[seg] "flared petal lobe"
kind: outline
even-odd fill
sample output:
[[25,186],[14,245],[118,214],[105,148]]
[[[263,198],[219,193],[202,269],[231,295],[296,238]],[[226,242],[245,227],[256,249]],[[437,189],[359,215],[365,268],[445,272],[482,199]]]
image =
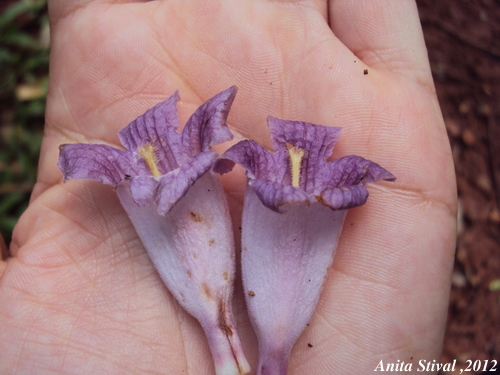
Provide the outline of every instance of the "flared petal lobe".
[[326,181],[326,188],[322,190],[323,186],[320,186],[314,193],[319,201],[333,209],[346,209],[355,207],[365,204],[369,194],[364,184],[380,181],[380,180],[393,181],[395,178],[392,174],[377,164],[361,157],[352,155],[340,158],[329,163],[329,168],[325,171]]
[[225,142],[232,139],[233,136],[226,124],[226,120],[232,103],[236,94],[236,89],[233,87],[218,94],[198,108],[188,121],[182,133],[181,140],[184,153],[184,157],[189,158],[201,152],[209,151],[213,145]]
[[60,146],[60,156],[58,162],[58,166],[64,177],[64,181],[70,179],[86,179],[98,181],[107,184],[115,185],[128,176],[137,174],[140,167],[136,165],[131,155],[125,151],[116,149],[112,147],[104,145],[80,144],[65,144]]
[[267,180],[280,183],[279,179],[274,176],[281,171],[277,170],[277,168],[273,155],[257,143],[249,140],[243,140],[226,151],[221,158],[218,159],[214,167],[215,171],[222,174],[231,171],[236,162],[245,168],[247,177],[251,180],[260,179]]

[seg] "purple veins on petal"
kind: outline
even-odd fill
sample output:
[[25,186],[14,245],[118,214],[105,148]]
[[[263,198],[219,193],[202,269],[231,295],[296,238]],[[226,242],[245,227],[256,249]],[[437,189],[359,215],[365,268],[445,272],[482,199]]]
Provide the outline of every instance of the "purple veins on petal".
[[181,148],[179,140],[179,135],[177,131],[179,125],[177,109],[177,103],[180,99],[177,90],[171,97],[148,110],[119,132],[119,137],[120,141],[125,148],[130,151],[136,151],[140,154],[149,152],[154,152],[154,159],[156,162],[158,170],[163,174],[178,167],[178,163],[176,156]]
[[348,156],[332,161],[327,161],[340,135],[341,128],[322,126],[300,121],[288,121],[269,117],[268,122],[271,132],[274,152],[272,154],[254,141],[242,141],[227,150],[215,163],[214,172],[225,173],[231,170],[236,162],[245,168],[249,182],[264,205],[276,211],[280,211],[280,206],[285,203],[294,203],[305,202],[312,203],[319,202],[333,209],[346,209],[364,204],[368,196],[365,184],[382,180],[394,181],[395,177],[389,172],[377,164],[358,156]]
[[211,146],[224,142],[233,138],[233,136],[226,124],[226,119],[229,113],[230,105],[234,99],[236,91],[229,89],[216,95],[209,101],[198,108],[188,121],[183,131],[181,138],[182,146],[184,150],[188,151],[184,157],[191,157],[201,152],[205,152],[210,150]]
[[[148,199],[154,199],[158,204],[158,210],[162,213],[169,211],[176,202],[185,195],[192,184],[212,167],[215,155],[209,148],[215,144],[227,141],[233,137],[226,124],[226,119],[237,89],[233,86],[213,97],[198,108],[188,121],[182,132],[178,133],[179,124],[176,104],[180,98],[176,91],[171,97],[148,110],[119,132],[119,138],[126,151],[105,145],[91,144],[66,144],[60,146],[59,168],[64,175],[64,179],[91,179],[116,186],[125,180],[130,181],[132,195],[137,205],[145,205]],[[167,181],[169,186],[168,191],[164,191]]]
[[75,179],[87,179],[99,181],[106,184],[111,184],[115,185],[122,180],[128,175],[136,175],[138,172],[134,163],[132,155],[125,151],[104,145],[80,144],[65,144],[60,146],[60,157],[58,162],[58,166],[64,177],[64,182],[70,178]]

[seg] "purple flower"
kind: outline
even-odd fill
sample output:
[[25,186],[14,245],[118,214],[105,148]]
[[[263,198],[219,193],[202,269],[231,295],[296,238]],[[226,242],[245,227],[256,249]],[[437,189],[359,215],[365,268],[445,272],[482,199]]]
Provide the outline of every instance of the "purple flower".
[[230,148],[215,163],[214,170],[219,173],[227,173],[237,162],[245,168],[248,180],[243,211],[242,236],[242,263],[243,281],[248,310],[259,341],[259,361],[257,375],[286,375],[289,354],[294,344],[310,319],[317,304],[322,286],[332,261],[347,209],[364,204],[369,194],[364,184],[381,180],[393,181],[395,177],[377,164],[357,156],[347,156],[330,162],[326,161],[340,135],[340,128],[322,126],[296,121],[286,121],[271,117],[268,120],[273,142],[274,154],[269,152],[253,141],[243,141]]
[[165,284],[180,304],[199,321],[206,334],[214,360],[217,375],[234,375],[247,373],[250,369],[243,352],[239,337],[235,328],[231,305],[234,276],[234,243],[229,213],[223,190],[219,180],[210,170],[217,156],[216,151],[210,151],[211,146],[232,139],[232,135],[227,126],[226,119],[237,90],[233,87],[220,93],[199,107],[187,122],[181,134],[176,131],[179,125],[176,104],[179,99],[177,92],[165,101],[148,110],[119,132],[119,137],[126,150],[117,149],[106,145],[68,144],[61,146],[58,165],[64,176],[65,182],[68,178],[95,180],[114,185],[121,203],[131,220],[154,265]]

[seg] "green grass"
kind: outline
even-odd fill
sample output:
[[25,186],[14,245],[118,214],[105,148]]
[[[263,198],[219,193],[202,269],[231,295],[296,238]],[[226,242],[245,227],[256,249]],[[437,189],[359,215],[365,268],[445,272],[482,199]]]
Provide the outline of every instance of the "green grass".
[[2,5],[0,16],[0,232],[8,244],[11,240],[12,230],[22,212],[26,209],[31,192],[36,179],[38,159],[43,131],[46,94],[47,90],[49,54],[47,5],[45,0],[11,0],[7,6]]

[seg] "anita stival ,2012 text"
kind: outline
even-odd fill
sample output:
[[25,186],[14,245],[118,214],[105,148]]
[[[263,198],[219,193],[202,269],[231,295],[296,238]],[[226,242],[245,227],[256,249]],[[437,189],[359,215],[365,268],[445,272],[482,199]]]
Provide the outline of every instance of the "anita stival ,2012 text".
[[497,371],[497,360],[478,360],[474,361],[470,360],[465,361],[466,368],[459,368],[457,372],[457,360],[453,360],[452,362],[444,363],[437,362],[436,360],[429,361],[421,358],[417,363],[407,362],[399,360],[396,362],[385,362],[381,359],[373,371],[388,372],[410,372],[414,371],[414,366],[416,366],[415,371],[417,372],[434,373],[438,371],[460,373],[467,372],[490,371],[494,372]]

